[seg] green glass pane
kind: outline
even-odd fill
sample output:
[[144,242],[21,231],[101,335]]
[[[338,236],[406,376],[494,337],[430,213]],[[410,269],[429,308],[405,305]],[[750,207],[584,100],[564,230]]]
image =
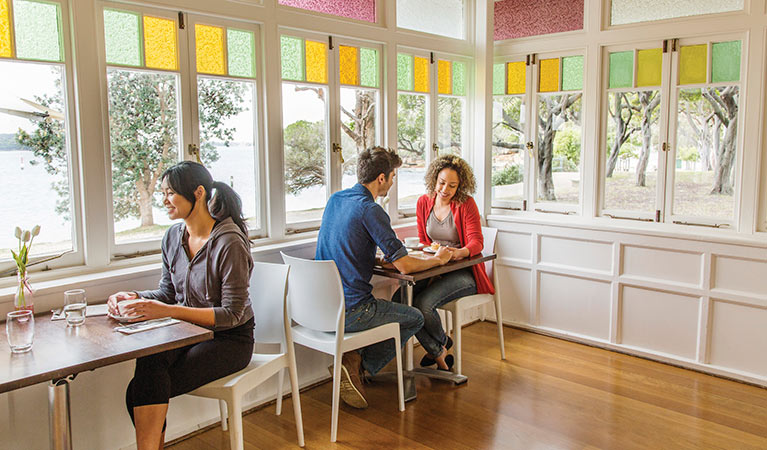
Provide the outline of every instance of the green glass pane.
[[583,64],[584,60],[583,56],[562,57],[562,85],[561,90],[565,91],[582,90],[583,86]]
[[255,40],[252,32],[231,29],[227,29],[228,72],[231,76],[255,78]]
[[281,36],[281,64],[282,78],[287,80],[304,81],[304,50],[303,40],[299,38],[288,36]]
[[17,56],[21,59],[52,61],[62,61],[61,28],[59,5],[34,1],[16,0],[13,4]]
[[407,90],[412,91],[414,87],[413,60],[412,55],[398,53],[397,58],[397,88],[400,90]]
[[457,95],[461,96],[465,95],[465,63],[461,62],[453,62],[453,68],[452,73],[453,81],[453,86],[452,91],[453,95]]
[[505,93],[506,80],[505,79],[506,72],[504,63],[493,64],[493,95],[504,95]]
[[633,87],[633,51],[620,52],[610,53],[609,58],[610,63],[609,70],[609,88],[618,88]]
[[104,9],[104,20],[106,59],[107,64],[115,64],[131,66],[142,66],[141,48],[140,15],[130,12]]
[[712,83],[739,81],[740,73],[741,51],[741,41],[731,41],[731,42],[712,43]]
[[362,48],[360,50],[360,59],[361,77],[360,82],[361,86],[372,87],[379,87],[378,72],[379,74],[378,59],[378,53],[376,49]]

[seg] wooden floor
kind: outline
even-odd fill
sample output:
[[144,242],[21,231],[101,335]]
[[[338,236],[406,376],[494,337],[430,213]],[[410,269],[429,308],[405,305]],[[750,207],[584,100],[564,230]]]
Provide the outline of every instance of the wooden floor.
[[[370,408],[361,411],[341,405],[338,442],[330,444],[330,382],[305,392],[301,397],[307,449],[336,448],[480,449],[485,448],[546,449],[634,449],[767,449],[767,390],[625,355],[509,328],[505,329],[507,361],[499,360],[495,325],[484,321],[464,329],[464,371],[470,382],[458,387],[442,382],[418,379],[418,399],[407,404],[404,414],[397,411],[396,384],[374,383],[366,386]],[[291,400],[287,400],[281,416],[274,416],[274,404],[244,417],[245,449],[297,448]],[[178,443],[170,448],[176,450],[228,449],[228,435],[217,427]]]

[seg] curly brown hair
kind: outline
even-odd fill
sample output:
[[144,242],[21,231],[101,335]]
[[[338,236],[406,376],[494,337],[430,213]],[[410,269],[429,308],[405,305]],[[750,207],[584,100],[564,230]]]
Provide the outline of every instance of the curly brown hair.
[[452,155],[444,155],[434,160],[430,165],[425,176],[426,192],[433,197],[435,192],[438,175],[442,170],[448,168],[453,170],[457,173],[459,180],[459,184],[453,200],[459,204],[465,202],[476,190],[476,180],[471,167],[466,161],[458,156]]

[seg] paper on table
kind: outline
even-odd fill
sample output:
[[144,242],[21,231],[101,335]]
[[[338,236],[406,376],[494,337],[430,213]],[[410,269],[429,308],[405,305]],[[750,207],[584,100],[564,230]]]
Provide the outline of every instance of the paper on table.
[[[98,316],[107,315],[108,311],[108,304],[100,304],[98,305],[88,305],[86,308],[86,317],[91,317]],[[61,320],[65,320],[65,315],[62,307],[61,309],[53,310],[51,319],[52,321]]]
[[181,321],[167,317],[166,318],[154,319],[122,326],[116,327],[115,330],[125,334],[132,334],[152,329],[175,324]]

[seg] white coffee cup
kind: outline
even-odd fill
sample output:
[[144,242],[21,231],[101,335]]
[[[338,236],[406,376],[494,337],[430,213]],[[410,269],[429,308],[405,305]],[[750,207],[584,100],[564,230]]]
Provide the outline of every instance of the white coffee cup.
[[130,305],[140,301],[143,301],[143,299],[127,299],[129,300],[124,300],[119,302],[117,305],[119,314],[122,316],[127,316],[126,312],[126,308]]
[[409,247],[414,248],[419,246],[420,245],[420,241],[418,237],[406,237],[404,240],[406,248],[407,247]]

